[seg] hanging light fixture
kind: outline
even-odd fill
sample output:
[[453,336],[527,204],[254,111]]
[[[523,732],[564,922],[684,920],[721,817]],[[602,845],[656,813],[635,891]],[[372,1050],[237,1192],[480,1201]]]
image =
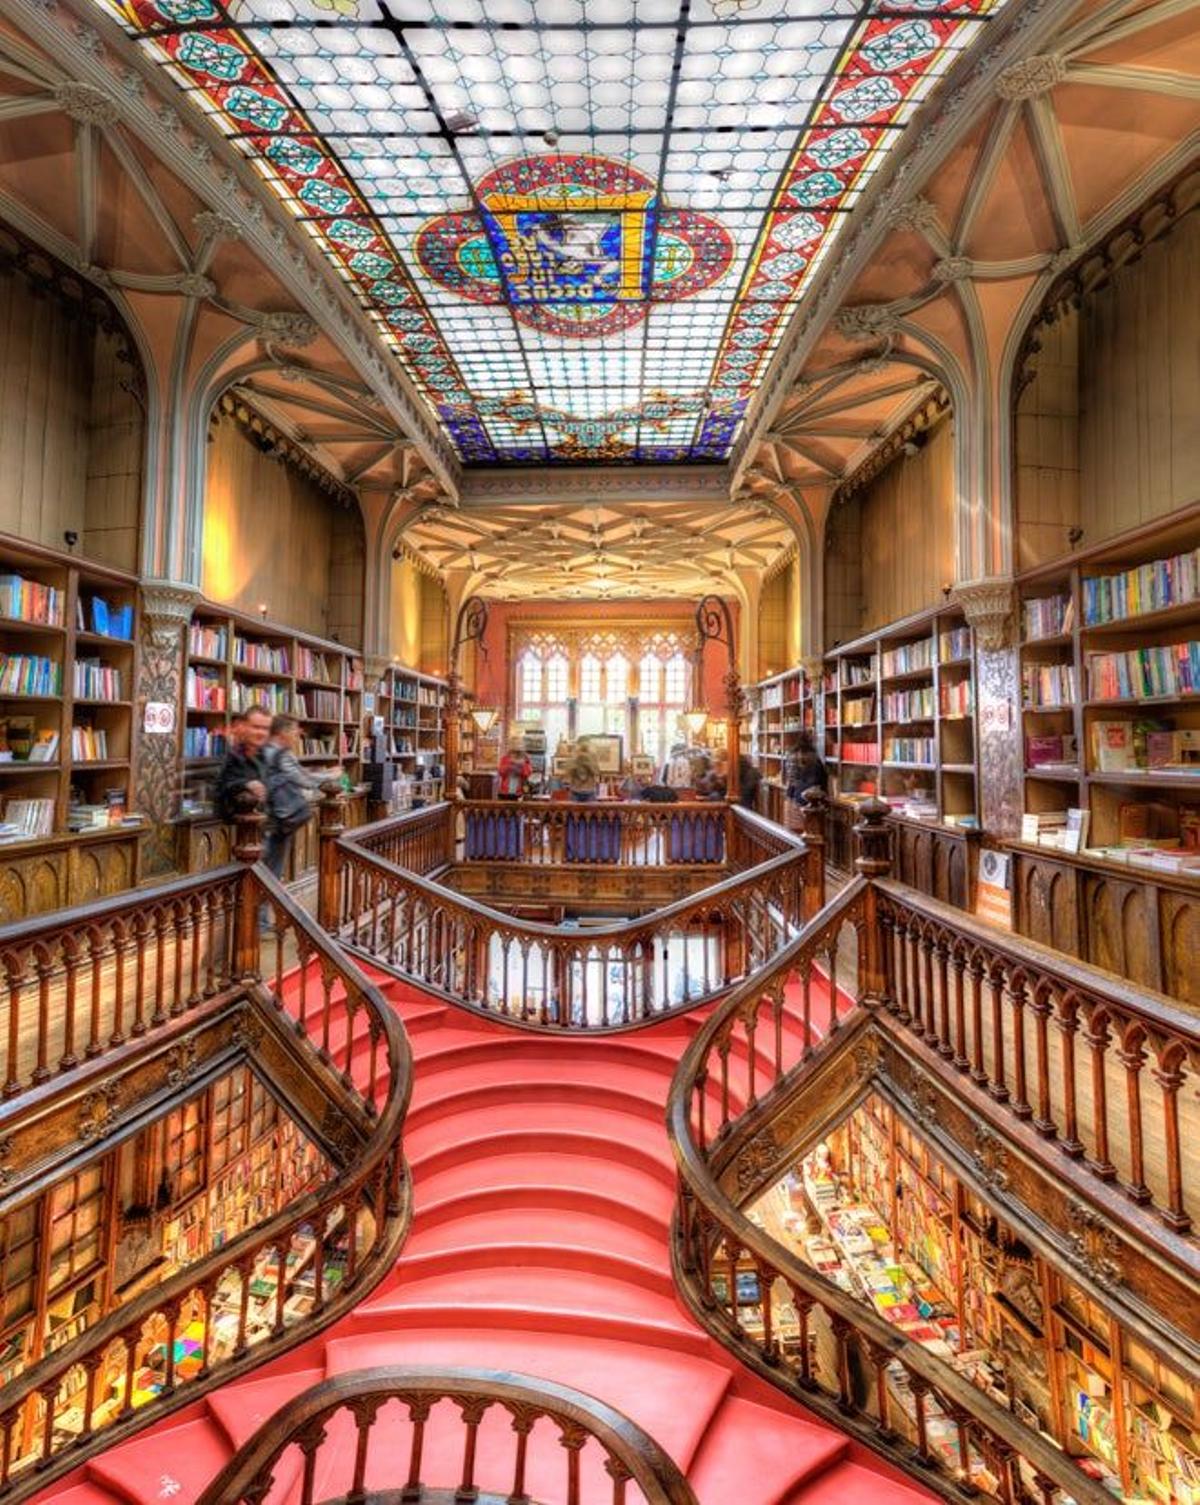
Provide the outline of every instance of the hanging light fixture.
[[470,717],[481,735],[486,735],[494,725],[498,717],[498,712],[494,707],[475,706],[470,709]]

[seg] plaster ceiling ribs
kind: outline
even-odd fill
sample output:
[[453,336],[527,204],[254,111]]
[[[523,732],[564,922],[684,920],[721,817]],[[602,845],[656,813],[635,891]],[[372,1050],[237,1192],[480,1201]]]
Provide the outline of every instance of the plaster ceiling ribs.
[[[780,399],[744,473],[749,482],[827,494],[872,466],[872,455],[918,415],[939,383],[989,415],[1008,400],[988,387],[1014,327],[1027,319],[1046,290],[1163,186],[1177,179],[1200,146],[1200,84],[1192,0],[1119,0],[1101,5],[1063,4],[1030,28],[1024,54],[998,53],[971,76],[987,83],[989,98],[972,119],[963,118],[936,174],[909,185],[909,197],[886,208],[886,235],[848,267],[842,308],[813,337],[798,375]],[[995,420],[1001,449],[1004,411]]]
[[438,506],[424,508],[403,532],[404,550],[440,573],[467,571],[484,593],[514,597],[643,596],[694,596],[718,583],[727,591],[743,571],[758,575],[776,565],[793,547],[788,526],[761,509],[726,503],[721,506],[678,502],[627,506],[562,504],[542,508],[534,518],[526,507],[465,508],[448,513]]
[[[117,25],[89,0],[12,0],[8,18],[22,26],[30,40],[9,32],[0,37],[0,134],[10,122],[21,127],[0,152],[0,213],[92,280],[115,290],[175,297],[194,310],[207,303],[248,327],[268,347],[303,348],[319,335],[329,343],[321,361],[345,363],[376,396],[407,444],[419,444],[440,489],[455,494],[460,471],[443,437],[427,417],[374,327],[316,255],[308,236],[279,210],[243,157],[201,112],[177,110],[178,89],[140,56]],[[54,213],[41,212],[54,197],[25,169],[25,141],[38,116],[69,115],[75,123],[69,164],[55,144],[56,176],[66,167],[78,185],[68,212],[59,194]],[[96,255],[116,226],[125,227],[133,199],[143,204],[152,223],[154,247],[174,262],[148,269],[121,264],[133,258]],[[243,241],[244,251],[235,280],[241,298],[225,296],[227,276],[214,276],[210,266],[223,241]],[[241,300],[252,285],[263,293],[252,308]],[[171,209],[188,199],[194,208],[186,215]],[[263,306],[296,301],[303,310]],[[181,311],[177,327],[195,328]]]

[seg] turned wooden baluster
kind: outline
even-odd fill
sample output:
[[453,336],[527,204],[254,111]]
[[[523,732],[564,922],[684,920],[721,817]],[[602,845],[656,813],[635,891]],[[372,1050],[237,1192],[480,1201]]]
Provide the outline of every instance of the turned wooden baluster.
[[1018,1119],[1032,1118],[1033,1111],[1027,1097],[1027,1070],[1025,1044],[1025,1008],[1027,996],[1026,979],[1019,971],[1010,979],[1009,992],[1012,1004],[1014,1080],[1011,1110]]
[[948,967],[949,961],[949,950],[944,934],[939,931],[935,946],[935,953],[937,961],[937,986],[940,1003],[940,1028],[938,1033],[937,1048],[938,1054],[945,1058],[954,1056],[954,1049],[951,1032],[951,1004]]
[[932,1467],[936,1461],[934,1456],[929,1452],[926,1401],[931,1388],[925,1378],[908,1370],[909,1387],[914,1399],[915,1421],[917,1434],[916,1443],[917,1460],[923,1467]]
[[922,1003],[922,1038],[930,1044],[936,1047],[938,1039],[937,1014],[937,997],[935,989],[933,965],[933,957],[935,946],[931,931],[924,929],[920,939]]
[[1049,1021],[1053,1010],[1048,986],[1044,984],[1035,989],[1030,1009],[1035,1021],[1035,1049],[1038,1107],[1033,1123],[1039,1134],[1048,1139],[1054,1139],[1057,1135],[1057,1126],[1054,1120],[1051,1093],[1051,1075],[1049,1053]]
[[57,1066],[60,1071],[67,1071],[79,1064],[75,1050],[75,1034],[77,1019],[77,974],[82,960],[79,939],[67,932],[60,939],[64,977],[63,1042],[63,1050]]
[[167,940],[169,928],[169,921],[165,905],[159,905],[153,913],[155,958],[155,971],[153,1009],[150,1020],[151,1026],[158,1026],[165,1022],[167,1015],[165,1007]]
[[854,1330],[849,1320],[839,1314],[831,1314],[830,1325],[836,1346],[836,1375],[838,1391],[837,1404],[839,1411],[846,1415],[856,1415],[858,1409],[854,1402],[850,1370],[850,1345]]
[[876,1419],[876,1433],[883,1442],[890,1442],[894,1436],[890,1421],[890,1399],[887,1378],[887,1369],[892,1360],[892,1354],[888,1349],[872,1342],[868,1342],[867,1349],[869,1359],[875,1371]]
[[36,1061],[31,1081],[36,1084],[46,1081],[50,1076],[48,1057],[50,1029],[50,1007],[51,983],[54,967],[53,956],[45,945],[40,943],[34,947],[34,956],[38,982],[38,1011]]
[[303,1457],[303,1466],[301,1486],[301,1505],[313,1505],[315,1486],[315,1474],[317,1454],[326,1437],[326,1427],[324,1418],[314,1418],[299,1431],[295,1439]]
[[419,1501],[424,1493],[421,1474],[425,1428],[432,1409],[432,1400],[423,1396],[407,1398],[408,1415],[413,1427],[407,1480],[402,1491],[402,1500]]
[[185,899],[172,904],[170,908],[173,943],[173,980],[169,1016],[174,1017],[181,1015],[186,1007],[183,981],[185,957],[190,942],[189,915]]
[[96,925],[87,930],[88,952],[91,963],[89,1027],[89,1037],[84,1056],[92,1060],[103,1052],[104,1046],[102,1038],[103,967],[106,950],[105,937]]
[[482,1398],[464,1398],[454,1397],[459,1408],[466,1428],[461,1481],[456,1492],[456,1499],[473,1500],[477,1492],[474,1480],[477,1446],[478,1429],[484,1414],[490,1407],[490,1402]]
[[972,1058],[970,1070],[971,1079],[980,1086],[987,1082],[984,1053],[983,986],[985,969],[978,952],[973,952],[968,963],[968,974],[971,980],[972,1000]]
[[1084,1146],[1078,1135],[1078,1108],[1076,1074],[1075,1043],[1078,1033],[1077,999],[1070,996],[1061,1000],[1054,1020],[1061,1036],[1061,1057],[1064,1123],[1059,1145],[1063,1152],[1073,1159],[1083,1155]]
[[23,951],[18,953],[8,952],[4,953],[4,965],[8,990],[9,1012],[6,1068],[3,1095],[6,1099],[18,1095],[21,1090],[20,1071],[20,1057],[22,1034],[22,997],[27,978],[28,952]]
[[1168,1046],[1152,1076],[1163,1093],[1163,1113],[1168,1191],[1167,1206],[1158,1210],[1162,1219],[1177,1232],[1184,1233],[1190,1231],[1192,1220],[1185,1207],[1183,1186],[1178,1097],[1185,1078],[1182,1068],[1185,1058],[1183,1046]]
[[964,981],[967,963],[961,947],[957,946],[953,949],[951,960],[954,976],[953,991],[954,995],[955,1045],[952,1059],[952,1063],[959,1072],[967,1072],[970,1064],[967,1054],[965,991]]
[[1109,1154],[1106,1059],[1112,1037],[1109,1031],[1107,1015],[1097,1012],[1092,1018],[1084,1038],[1091,1052],[1092,1067],[1093,1133],[1094,1153],[1085,1162],[1093,1173],[1103,1180],[1113,1180],[1116,1175],[1116,1168]]
[[1142,1068],[1146,1065],[1147,1057],[1143,1048],[1141,1031],[1136,1027],[1126,1034],[1122,1049],[1118,1051],[1117,1057],[1126,1070],[1128,1133],[1130,1160],[1130,1176],[1123,1189],[1134,1203],[1145,1204],[1151,1201],[1151,1191],[1145,1182],[1144,1143],[1140,1085]]
[[572,1423],[562,1423],[562,1433],[559,1440],[567,1453],[567,1482],[566,1505],[580,1505],[581,1497],[581,1472],[580,1459],[582,1450],[587,1440],[587,1433],[580,1427]]
[[991,1000],[993,1058],[991,1080],[988,1085],[988,1092],[997,1102],[1006,1102],[1010,1096],[1006,1081],[1006,1070],[1003,1013],[1004,974],[1002,964],[996,962],[989,970],[988,978]]

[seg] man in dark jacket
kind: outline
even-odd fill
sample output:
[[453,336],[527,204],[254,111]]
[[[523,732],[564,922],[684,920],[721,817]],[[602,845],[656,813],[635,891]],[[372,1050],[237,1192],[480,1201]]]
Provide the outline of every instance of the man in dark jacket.
[[270,713],[262,707],[254,706],[233,716],[229,748],[218,775],[215,793],[216,812],[224,819],[232,821],[239,812],[247,808],[240,796],[251,795],[255,807],[262,808],[266,800],[265,772],[262,760],[262,750],[269,734]]

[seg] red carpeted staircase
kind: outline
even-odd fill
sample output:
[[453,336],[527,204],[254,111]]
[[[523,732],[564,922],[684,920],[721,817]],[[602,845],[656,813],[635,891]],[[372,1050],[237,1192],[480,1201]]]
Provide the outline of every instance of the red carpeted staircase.
[[[405,1134],[417,1208],[412,1230],[394,1272],[346,1318],[312,1343],[104,1454],[39,1498],[61,1505],[169,1501],[188,1505],[235,1449],[285,1400],[324,1377],[376,1365],[484,1366],[553,1379],[605,1400],[643,1426],[685,1471],[702,1505],[914,1505],[930,1496],[754,1376],[699,1327],[674,1294],[668,1242],[675,1184],[663,1108],[675,1065],[700,1023],[694,1016],[670,1020],[630,1035],[559,1040],[506,1028],[431,1001],[385,976],[377,980],[404,1018],[416,1057],[415,1086]],[[324,1448],[326,1496],[335,1492],[354,1447],[346,1430],[339,1473],[336,1445]],[[429,1483],[452,1483],[450,1461],[444,1477],[427,1467]],[[403,1482],[375,1475],[375,1488]]]

